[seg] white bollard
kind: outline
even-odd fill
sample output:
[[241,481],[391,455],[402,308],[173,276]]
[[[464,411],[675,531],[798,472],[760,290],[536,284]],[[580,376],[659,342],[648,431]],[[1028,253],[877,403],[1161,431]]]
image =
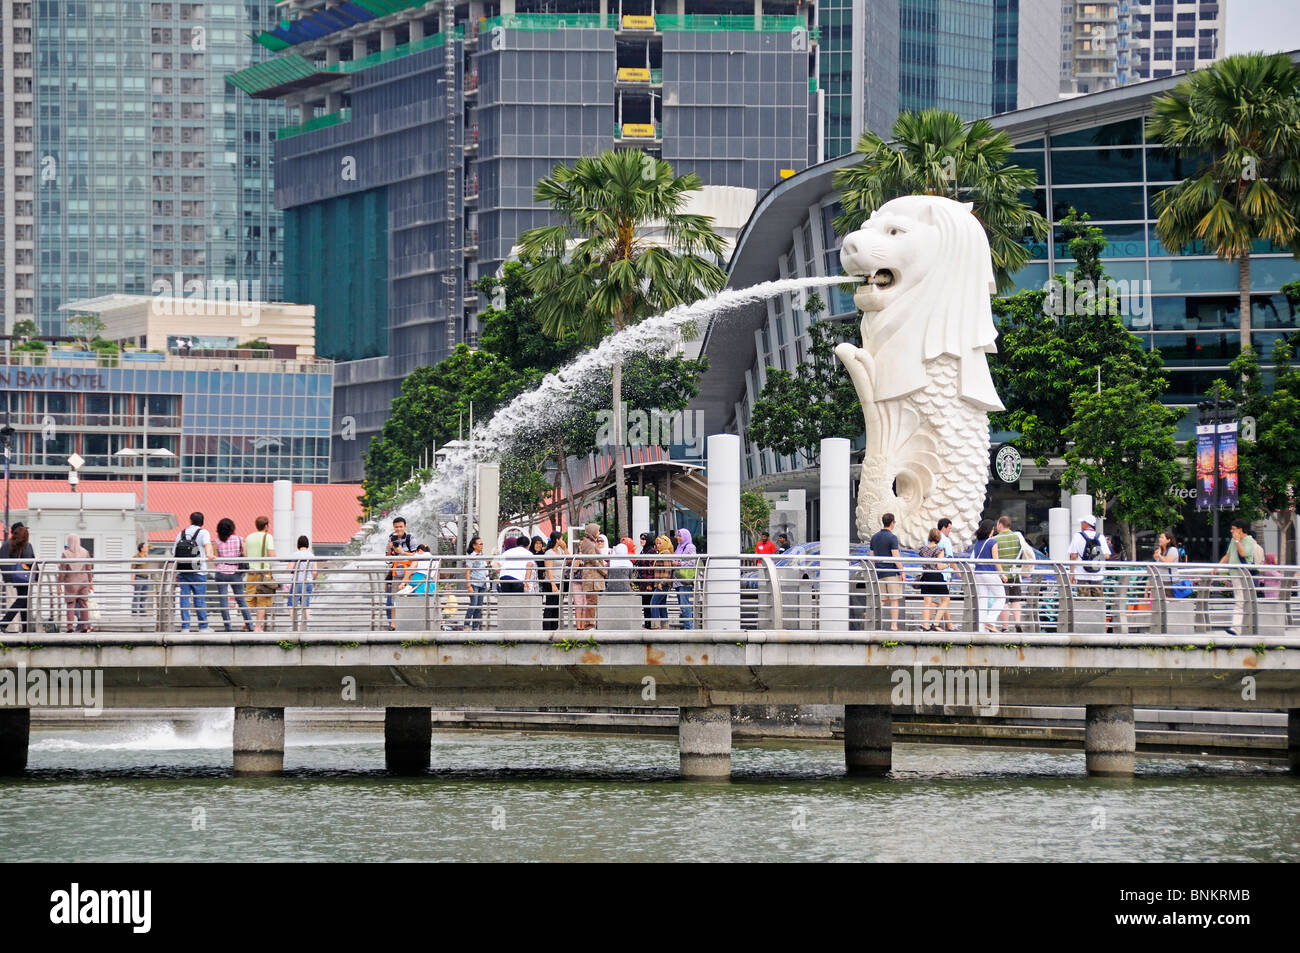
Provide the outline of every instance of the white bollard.
[[494,553],[498,545],[498,524],[500,481],[500,464],[484,464],[478,465],[479,494],[478,517],[478,535],[482,537],[484,546],[483,552],[489,556]]
[[632,499],[631,526],[631,539],[640,547],[640,533],[650,532],[650,496],[638,496],[634,495]]
[[826,438],[821,441],[820,462],[821,515],[820,520],[820,570],[818,574],[820,598],[819,630],[847,631],[849,627],[849,587],[850,573],[846,560],[850,553],[850,455],[851,445],[849,440],[842,438]]
[[713,434],[707,438],[707,543],[710,556],[707,577],[705,626],[713,630],[736,631],[741,629],[739,552],[741,545],[740,522],[740,441],[738,436],[730,434]]
[[1075,494],[1070,497],[1070,530],[1071,536],[1078,531],[1081,519],[1093,513],[1093,497],[1088,494]]
[[288,480],[276,480],[273,484],[273,523],[272,532],[276,554],[281,557],[291,556],[296,550],[296,538],[293,534],[293,483]]
[[1048,556],[1053,561],[1063,562],[1068,561],[1068,550],[1073,533],[1077,526],[1071,526],[1071,513],[1069,509],[1062,507],[1056,507],[1049,510]]
[[293,532],[292,549],[287,552],[296,551],[298,537],[305,536],[311,545],[315,547],[315,541],[312,534],[313,522],[313,496],[311,491],[305,490],[294,491],[293,518]]

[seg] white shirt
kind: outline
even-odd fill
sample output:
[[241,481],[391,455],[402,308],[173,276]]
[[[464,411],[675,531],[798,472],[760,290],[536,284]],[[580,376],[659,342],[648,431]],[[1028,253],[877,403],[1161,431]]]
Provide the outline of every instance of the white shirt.
[[503,552],[499,558],[501,566],[500,571],[500,577],[522,581],[526,579],[528,568],[534,564],[534,557],[530,549],[524,546],[516,546]]
[[293,571],[293,585],[300,586],[312,582],[312,574],[314,554],[311,549],[297,549]]
[[[1073,537],[1068,551],[1069,555],[1078,557],[1081,561],[1086,544],[1082,531],[1078,531]],[[1088,535],[1096,535],[1097,541],[1100,547],[1100,558],[1103,559],[1111,555],[1111,551],[1105,535],[1100,533],[1092,533]],[[1100,573],[1101,566],[1093,566],[1089,563],[1084,563],[1083,567],[1085,572],[1094,573]]]
[[194,562],[194,572],[203,572],[205,568],[204,562],[206,547],[211,545],[211,536],[206,528],[196,527],[192,523],[178,534],[174,542],[172,552],[175,553],[175,544],[179,542],[182,536],[194,541],[198,549],[198,555]]

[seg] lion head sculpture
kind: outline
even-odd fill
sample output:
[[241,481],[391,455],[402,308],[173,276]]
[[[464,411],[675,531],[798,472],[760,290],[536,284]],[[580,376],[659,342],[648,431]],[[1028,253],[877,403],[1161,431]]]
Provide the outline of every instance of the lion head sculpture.
[[874,211],[863,227],[844,238],[840,258],[845,273],[864,278],[853,299],[863,314],[861,326],[863,349],[874,358],[875,400],[886,401],[900,398],[927,385],[926,363],[946,353],[960,359],[960,396],[985,411],[1003,410],[987,366],[987,354],[997,352],[990,297],[996,290],[987,236],[968,205],[938,196],[914,195],[893,199]]

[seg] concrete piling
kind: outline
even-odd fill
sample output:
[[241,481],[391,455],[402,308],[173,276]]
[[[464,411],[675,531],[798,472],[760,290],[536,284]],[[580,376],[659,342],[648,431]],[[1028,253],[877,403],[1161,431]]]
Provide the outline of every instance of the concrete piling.
[[283,770],[285,729],[284,728],[284,708],[265,708],[237,707],[234,712],[233,741],[234,773],[239,776],[280,774]]
[[1290,770],[1293,775],[1300,776],[1300,708],[1290,708],[1288,712],[1287,732],[1288,742],[1288,755]]
[[731,754],[731,711],[729,706],[710,706],[706,707],[679,709],[679,744],[681,776],[685,779],[702,780],[727,780],[730,776]]
[[0,712],[0,775],[12,775],[24,773],[26,769],[30,734],[30,708],[2,708]]
[[1090,776],[1116,777],[1132,777],[1134,773],[1136,744],[1133,706],[1128,705],[1087,705],[1085,717],[1085,750],[1087,771]]
[[850,775],[867,776],[883,776],[892,769],[892,711],[889,705],[845,705],[844,720],[844,741],[846,770]]
[[385,763],[388,771],[401,774],[416,774],[425,771],[430,766],[431,754],[432,712],[430,707],[387,707],[385,711],[384,725]]

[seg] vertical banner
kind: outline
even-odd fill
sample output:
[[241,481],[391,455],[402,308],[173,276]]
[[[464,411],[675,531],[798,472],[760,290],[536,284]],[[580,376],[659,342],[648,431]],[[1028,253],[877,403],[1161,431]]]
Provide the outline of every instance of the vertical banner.
[[1226,510],[1236,510],[1239,500],[1237,463],[1238,445],[1237,439],[1238,423],[1234,421],[1218,423],[1218,456],[1219,508]]
[[1195,469],[1196,475],[1196,510],[1203,511],[1211,509],[1216,501],[1215,446],[1215,426],[1211,424],[1197,424],[1196,459]]

